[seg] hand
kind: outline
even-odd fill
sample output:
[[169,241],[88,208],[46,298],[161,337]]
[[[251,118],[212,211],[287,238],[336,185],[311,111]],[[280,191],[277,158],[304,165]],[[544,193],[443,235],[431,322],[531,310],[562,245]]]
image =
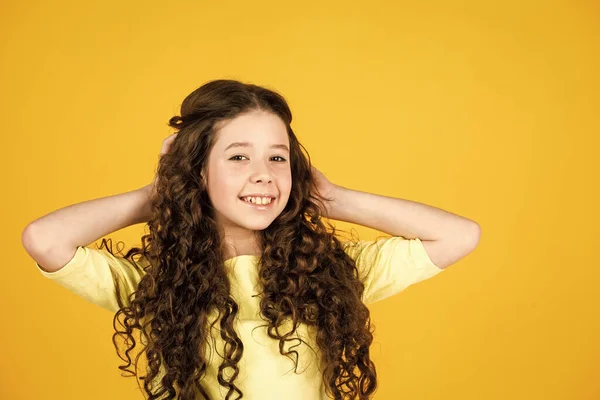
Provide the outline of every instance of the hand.
[[[176,136],[178,132],[176,132],[163,140],[161,150],[159,157],[159,158],[168,153],[170,149],[172,143]],[[151,193],[154,193],[156,185],[157,180],[158,176],[155,176],[154,179],[150,185],[149,184]]]
[[311,164],[311,169],[313,177],[314,177],[319,195],[324,198],[323,202],[326,208],[325,210],[322,210],[324,216],[328,217],[331,213],[332,204],[335,199],[336,193],[339,189],[339,186],[332,183],[318,170],[313,166]]

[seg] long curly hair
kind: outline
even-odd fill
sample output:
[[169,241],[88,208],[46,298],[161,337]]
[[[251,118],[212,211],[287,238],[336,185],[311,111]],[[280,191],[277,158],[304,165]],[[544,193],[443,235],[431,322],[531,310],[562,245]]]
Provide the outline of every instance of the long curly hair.
[[[138,377],[144,381],[144,391],[150,400],[163,398],[189,400],[210,397],[201,382],[208,363],[203,345],[210,334],[207,317],[210,310],[217,310],[224,343],[224,359],[218,370],[218,383],[228,389],[226,400],[236,393],[242,398],[244,393],[234,384],[244,346],[233,328],[239,306],[230,295],[230,285],[224,264],[225,245],[202,177],[221,122],[255,110],[273,112],[285,123],[289,137],[292,184],[289,200],[281,214],[264,230],[253,232],[262,251],[257,264],[260,285],[260,312],[269,337],[278,340],[281,355],[298,360],[297,351],[284,351],[284,342],[291,341],[290,333],[280,335],[277,327],[287,320],[292,322],[293,332],[302,323],[314,328],[321,356],[319,366],[327,394],[335,399],[367,399],[375,392],[377,385],[376,369],[369,352],[374,330],[371,323],[369,310],[361,299],[365,288],[354,261],[344,250],[343,244],[336,236],[336,227],[322,221],[323,197],[317,193],[309,157],[291,129],[292,114],[284,98],[275,91],[254,84],[222,79],[207,82],[187,96],[181,106],[181,115],[170,118],[169,126],[179,131],[168,152],[159,159],[155,192],[151,196],[152,218],[146,223],[150,233],[142,236],[141,247],[133,247],[123,256],[144,274],[134,292],[124,293],[118,273],[111,268],[119,308],[113,319],[114,332],[113,339],[119,357],[128,364],[118,367],[132,376],[137,376],[139,358],[143,355],[147,358],[147,375]],[[134,362],[135,371],[128,368],[132,365],[130,353],[136,345],[135,332],[144,346]],[[118,337],[124,338],[127,346],[123,357],[116,342]],[[102,245],[114,256],[109,240],[102,239]],[[228,380],[223,372],[226,367],[235,371]],[[162,368],[160,384],[154,385]]]

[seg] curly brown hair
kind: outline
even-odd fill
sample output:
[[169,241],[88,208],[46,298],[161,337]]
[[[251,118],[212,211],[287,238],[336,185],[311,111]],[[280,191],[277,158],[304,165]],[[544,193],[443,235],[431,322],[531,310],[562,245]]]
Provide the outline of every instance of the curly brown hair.
[[[181,116],[173,116],[168,124],[179,131],[169,151],[160,158],[157,173],[156,189],[151,198],[152,217],[148,224],[149,234],[142,236],[141,247],[132,247],[124,257],[145,273],[134,293],[123,293],[117,272],[112,270],[119,309],[113,319],[113,342],[121,359],[128,363],[118,368],[137,377],[138,361],[143,354],[147,360],[147,376],[141,376],[148,399],[183,399],[210,398],[201,381],[208,363],[204,346],[216,321],[208,327],[209,310],[218,312],[221,336],[225,343],[223,361],[218,370],[218,383],[228,389],[227,400],[235,393],[242,397],[243,393],[234,383],[244,346],[233,327],[239,306],[230,294],[230,284],[224,265],[224,242],[202,177],[221,121],[227,121],[250,111],[272,112],[284,121],[289,136],[292,183],[290,197],[284,209],[266,229],[253,232],[262,251],[257,263],[259,280],[263,290],[260,294],[260,312],[270,337],[279,341],[280,354],[298,362],[298,352],[284,350],[284,342],[299,339],[289,337],[301,323],[312,327],[316,333],[315,342],[320,350],[319,366],[327,394],[335,399],[368,399],[377,388],[376,369],[369,352],[374,330],[371,323],[369,310],[362,300],[364,289],[355,261],[344,250],[344,244],[336,236],[336,227],[322,221],[323,197],[317,193],[309,156],[301,151],[302,147],[291,128],[292,115],[286,100],[275,91],[257,85],[222,79],[208,82],[187,96],[181,106]],[[135,372],[127,368],[133,364],[130,355],[136,344],[134,336],[136,329],[144,346],[134,362]],[[278,328],[286,321],[292,323],[292,332],[280,335]],[[116,340],[123,337],[128,345],[123,358]],[[228,380],[223,373],[226,367],[235,371]],[[113,255],[112,250],[103,238],[102,245]]]

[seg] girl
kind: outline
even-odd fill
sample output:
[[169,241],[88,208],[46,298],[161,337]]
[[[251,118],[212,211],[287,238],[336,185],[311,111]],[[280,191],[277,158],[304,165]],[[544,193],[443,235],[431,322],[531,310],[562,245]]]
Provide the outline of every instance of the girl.
[[[115,313],[113,341],[119,355],[127,364],[118,368],[138,377],[138,355],[133,364],[129,353],[135,346],[134,333],[139,334],[147,364],[143,393],[148,399],[219,399],[245,396],[250,399],[369,399],[378,387],[376,369],[368,354],[373,337],[367,304],[382,300],[435,275],[473,251],[479,239],[479,227],[474,221],[419,203],[351,190],[334,184],[311,165],[291,127],[292,114],[283,96],[266,88],[233,80],[215,80],[203,85],[184,99],[180,115],[170,119],[169,125],[178,131],[164,141],[157,173],[153,183],[135,191],[80,203],[56,211],[31,223],[23,232],[23,244],[42,274],[93,303]],[[109,238],[97,250],[85,245],[126,226],[147,221],[150,233],[142,237],[142,248],[132,248],[124,255],[115,255]],[[373,241],[339,240],[332,224],[325,225],[322,217],[364,225],[393,235]],[[128,348],[123,359],[115,338],[125,338]],[[123,330],[115,329],[121,315]]]

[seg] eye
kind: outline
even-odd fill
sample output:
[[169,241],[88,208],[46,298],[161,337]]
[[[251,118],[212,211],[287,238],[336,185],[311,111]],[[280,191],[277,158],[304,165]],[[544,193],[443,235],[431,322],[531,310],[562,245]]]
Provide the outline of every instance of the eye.
[[[230,160],[238,161],[242,161],[240,160],[234,160],[235,158],[240,157],[246,157],[242,155],[235,155],[230,158]],[[271,158],[279,158],[282,160],[277,162],[285,162],[286,160],[286,159],[280,156],[274,156]]]

